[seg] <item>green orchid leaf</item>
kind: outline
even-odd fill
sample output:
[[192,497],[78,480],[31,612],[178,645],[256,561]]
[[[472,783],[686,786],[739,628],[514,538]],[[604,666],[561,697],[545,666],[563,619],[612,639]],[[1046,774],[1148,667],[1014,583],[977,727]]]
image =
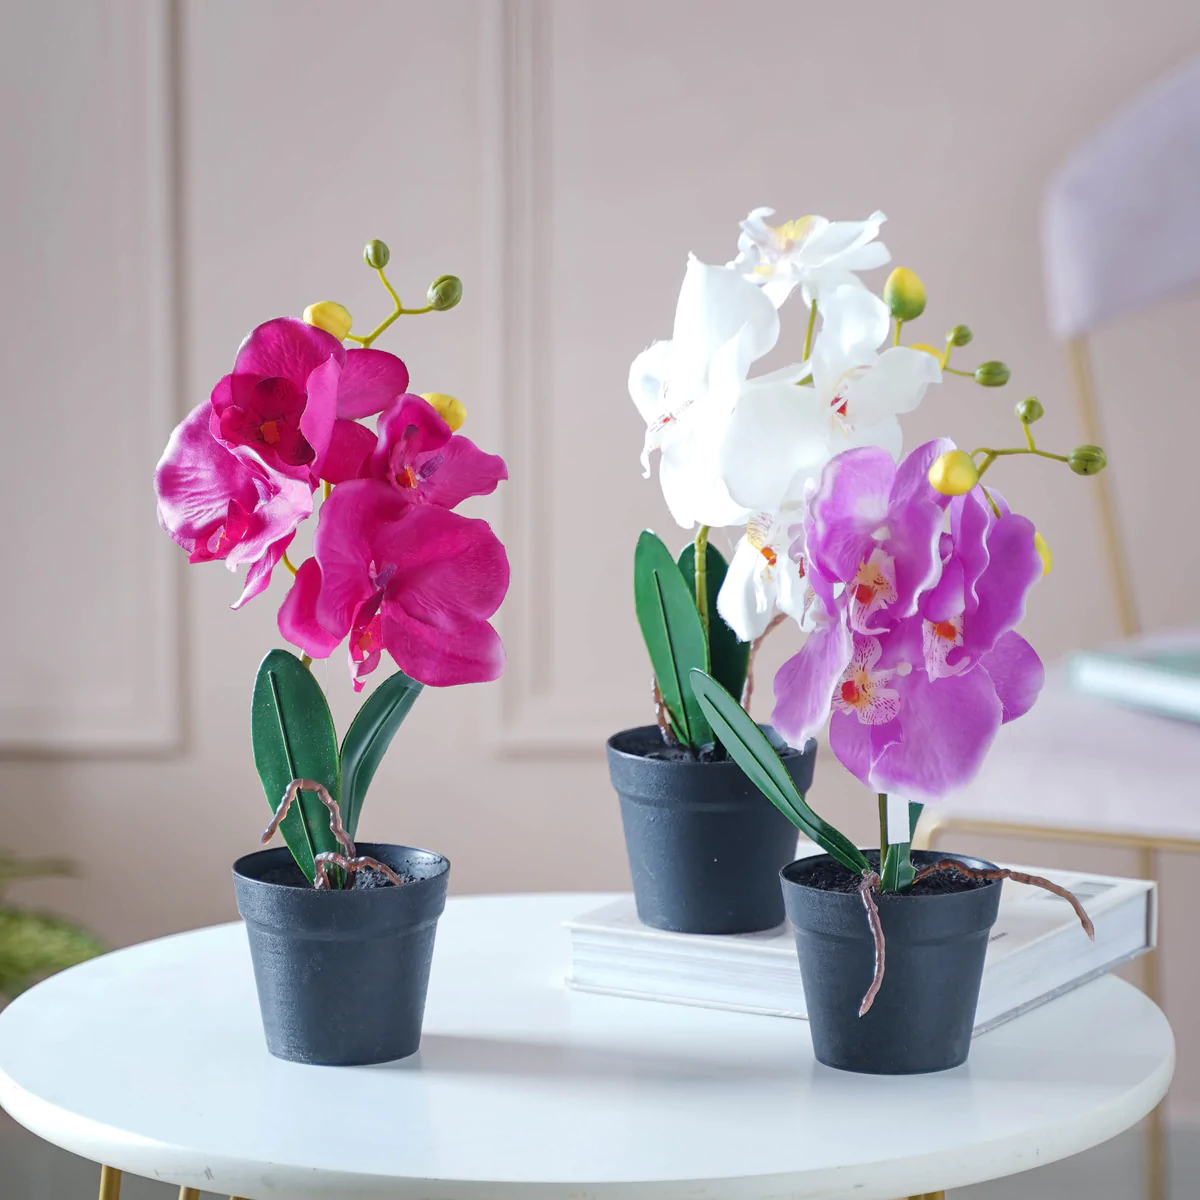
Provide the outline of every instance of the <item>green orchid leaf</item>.
[[[251,720],[254,758],[271,811],[276,811],[290,782],[299,777],[321,783],[337,801],[339,797],[339,755],[334,725],[324,693],[310,671],[292,653],[279,649],[270,652],[260,664],[253,695]],[[314,793],[300,792],[279,829],[298,866],[311,882],[315,877],[314,854],[340,849],[329,827],[329,812]]]
[[658,685],[677,737],[694,750],[712,740],[712,733],[689,683],[689,672],[695,668],[707,671],[709,666],[708,647],[692,593],[687,587],[673,558],[661,540],[652,531],[644,531],[638,541],[635,556],[634,576],[636,612]]
[[105,952],[106,947],[91,934],[58,917],[8,906],[0,907],[0,995],[11,998],[45,977]]
[[380,684],[365,701],[346,733],[341,750],[341,805],[344,825],[353,840],[364,799],[378,767],[392,740],[424,686],[402,672],[398,671]]
[[911,844],[907,843],[890,843],[882,866],[880,887],[883,892],[907,892],[912,886],[915,874],[911,858]]
[[734,698],[714,679],[702,671],[692,670],[692,686],[716,737],[747,776],[798,828],[839,862],[858,876],[871,867],[859,849],[840,832],[817,815],[809,806],[795,785],[768,738]]
[[[741,697],[744,686],[749,662],[750,643],[739,641],[737,636],[719,615],[717,608],[717,597],[729,567],[719,550],[710,543],[707,547],[705,564],[708,596],[710,673],[732,696]],[[695,595],[695,542],[688,544],[679,556],[678,567],[694,599]]]
[[909,821],[910,843],[915,836],[918,824],[924,807],[924,803],[913,802],[909,801]]

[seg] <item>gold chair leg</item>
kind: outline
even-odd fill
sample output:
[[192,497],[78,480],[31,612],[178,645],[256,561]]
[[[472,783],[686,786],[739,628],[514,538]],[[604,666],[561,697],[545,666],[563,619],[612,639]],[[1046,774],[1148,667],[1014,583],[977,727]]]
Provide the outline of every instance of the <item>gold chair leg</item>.
[[122,1176],[120,1171],[102,1165],[98,1200],[120,1200],[121,1182]]
[[199,1189],[186,1186],[181,1186],[179,1194],[179,1200],[200,1200],[200,1193]]

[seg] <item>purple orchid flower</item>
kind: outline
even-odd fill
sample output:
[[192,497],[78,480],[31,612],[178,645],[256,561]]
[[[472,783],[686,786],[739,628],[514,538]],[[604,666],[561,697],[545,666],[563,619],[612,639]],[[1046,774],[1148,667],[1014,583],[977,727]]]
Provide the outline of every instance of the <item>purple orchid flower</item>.
[[830,742],[835,755],[853,774],[876,791],[893,791],[918,800],[934,800],[966,784],[978,771],[1000,725],[1024,714],[1035,701],[1045,676],[1039,657],[1013,629],[1024,613],[1027,594],[1043,571],[1032,524],[995,498],[1000,516],[976,490],[952,501],[949,533],[943,532],[943,503],[924,478],[931,462],[951,445],[935,441],[918,448],[895,469],[889,456],[866,450],[849,451],[829,463],[804,525],[809,576],[829,615],[776,677],[775,726],[797,745],[821,727],[831,711]]

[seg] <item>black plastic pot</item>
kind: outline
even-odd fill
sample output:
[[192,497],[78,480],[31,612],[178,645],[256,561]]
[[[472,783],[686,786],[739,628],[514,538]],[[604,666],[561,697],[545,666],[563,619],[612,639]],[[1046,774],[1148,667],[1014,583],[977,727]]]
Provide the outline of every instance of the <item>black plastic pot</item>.
[[[962,1064],[968,1056],[989,932],[996,919],[1002,884],[998,880],[970,890],[929,895],[881,894],[876,896],[885,939],[885,975],[872,1008],[861,1018],[857,1014],[874,972],[874,943],[860,894],[807,887],[805,880],[831,860],[825,854],[792,862],[780,872],[788,918],[795,936],[814,1051],[817,1061],[843,1070],[873,1074],[914,1074],[945,1070]],[[919,867],[948,857],[974,867],[992,867],[990,863],[963,856],[914,850],[912,860]],[[877,862],[878,852],[867,852]]]
[[[797,830],[748,779],[733,761],[703,762],[688,759],[666,760],[646,757],[664,746],[657,725],[624,730],[608,740],[607,750],[611,781],[618,793],[638,915],[644,925],[687,933],[727,934],[760,931],[783,923],[784,909],[778,882],[778,870],[796,856]],[[817,746],[812,740],[803,752],[789,749],[768,729],[798,790],[806,793],[812,781]]]
[[307,882],[286,848],[265,850],[242,857],[232,867],[238,907],[246,923],[267,1046],[274,1057],[310,1064],[353,1065],[386,1062],[406,1057],[418,1050],[437,922],[445,905],[450,864],[444,857],[424,850],[386,844],[358,843],[359,852],[382,861],[407,881],[401,886],[317,891]]

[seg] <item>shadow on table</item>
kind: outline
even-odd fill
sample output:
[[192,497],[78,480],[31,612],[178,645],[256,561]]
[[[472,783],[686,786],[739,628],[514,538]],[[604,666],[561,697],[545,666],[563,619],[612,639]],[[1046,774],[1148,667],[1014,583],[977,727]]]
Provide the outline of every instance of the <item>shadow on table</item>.
[[656,1081],[704,1083],[709,1080],[796,1083],[795,1064],[782,1059],[772,1062],[748,1062],[724,1058],[707,1060],[693,1056],[676,1056],[640,1050],[636,1053],[596,1046],[569,1046],[531,1041],[502,1040],[460,1035],[425,1033],[417,1056],[368,1070],[425,1071],[511,1077],[563,1078],[589,1082],[637,1082]]

